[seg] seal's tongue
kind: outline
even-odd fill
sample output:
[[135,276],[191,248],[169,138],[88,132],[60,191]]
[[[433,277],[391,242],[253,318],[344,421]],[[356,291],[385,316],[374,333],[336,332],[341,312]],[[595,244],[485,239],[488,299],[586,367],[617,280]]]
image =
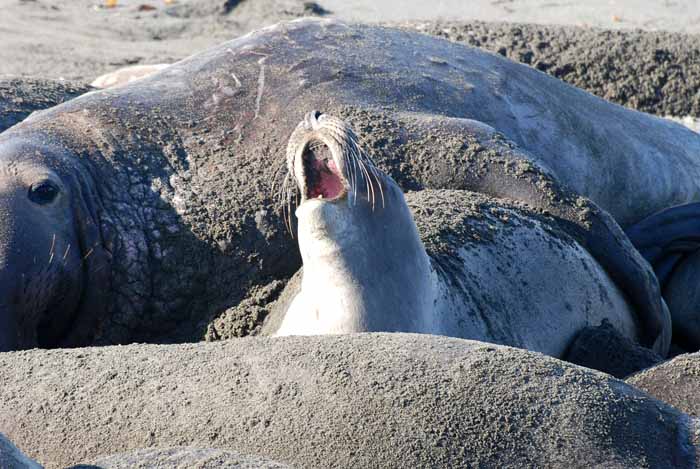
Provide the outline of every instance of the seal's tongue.
[[304,155],[304,169],[306,185],[306,199],[314,198],[335,199],[342,195],[344,187],[339,171],[328,147],[321,144],[309,146]]

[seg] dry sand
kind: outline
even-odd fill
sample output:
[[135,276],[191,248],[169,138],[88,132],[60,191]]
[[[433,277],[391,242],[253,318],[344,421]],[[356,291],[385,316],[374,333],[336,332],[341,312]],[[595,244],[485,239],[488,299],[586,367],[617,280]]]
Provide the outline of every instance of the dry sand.
[[590,0],[582,1],[560,0],[443,0],[406,2],[401,0],[320,0],[321,5],[343,18],[364,21],[401,21],[421,19],[426,20],[441,20],[480,21],[570,25],[611,29],[625,29],[638,28],[648,30],[660,30],[690,33],[700,33],[700,7],[697,0]]
[[[317,3],[298,0],[175,0],[167,5],[164,0],[119,0],[116,8],[103,8],[100,0],[73,0],[67,3],[44,0],[0,0],[3,16],[0,26],[0,76],[28,76],[89,82],[99,75],[128,65],[172,62],[268,24],[307,15],[335,16],[355,20],[388,22],[414,19],[404,26],[466,44],[484,48],[530,65],[604,98],[630,107],[664,116],[699,116],[700,109],[700,37],[667,32],[603,31],[586,27],[539,27],[506,23],[477,24],[470,20],[526,21],[609,27],[629,26],[694,32],[699,27],[688,1],[660,2],[595,0],[580,6],[567,6],[539,0],[474,0],[467,3],[458,1],[408,2],[412,7],[396,8],[396,1],[385,2],[321,0]],[[605,23],[612,13],[630,20]],[[595,16],[596,21],[582,21]]]
[[[85,80],[89,81],[107,71],[138,63],[149,64],[174,62],[187,56],[255,29],[283,19],[290,19],[311,14],[313,9],[305,8],[304,3],[296,0],[246,0],[241,2],[221,0],[179,0],[167,6],[162,0],[120,0],[116,8],[102,8],[103,1],[91,0],[73,0],[62,2],[47,0],[0,0],[1,21],[0,75],[16,75]],[[143,10],[144,5],[153,6],[154,10]]]

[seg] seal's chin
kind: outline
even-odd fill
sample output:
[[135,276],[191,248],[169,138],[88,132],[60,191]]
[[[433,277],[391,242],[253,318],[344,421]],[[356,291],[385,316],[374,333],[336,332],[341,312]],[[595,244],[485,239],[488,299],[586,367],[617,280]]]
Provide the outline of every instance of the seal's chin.
[[325,144],[318,142],[310,142],[303,153],[303,179],[304,183],[303,196],[304,200],[315,199],[320,199],[326,201],[334,201],[344,198],[347,192],[343,177],[339,168],[329,148]]

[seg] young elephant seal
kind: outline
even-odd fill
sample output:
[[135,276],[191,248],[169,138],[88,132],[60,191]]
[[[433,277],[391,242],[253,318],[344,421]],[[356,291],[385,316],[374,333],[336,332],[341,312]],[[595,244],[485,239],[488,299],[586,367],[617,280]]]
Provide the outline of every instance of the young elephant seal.
[[[503,211],[503,218],[511,218],[510,227],[497,227],[498,237],[487,243],[457,242],[453,253],[431,257],[427,252],[402,191],[391,178],[376,168],[359,146],[356,135],[347,124],[336,118],[312,111],[291,135],[287,153],[288,183],[295,182],[302,196],[297,211],[299,245],[304,265],[301,287],[283,316],[275,335],[305,335],[387,331],[437,334],[506,344],[562,357],[576,335],[587,326],[596,326],[606,319],[626,337],[636,341],[640,338],[636,317],[623,295],[589,253],[560,233],[549,230],[545,223],[522,211]],[[448,201],[457,205],[468,192],[450,191]],[[421,223],[432,215],[423,213]],[[495,226],[499,219],[486,222]]]
[[[277,335],[340,333],[368,331],[403,331],[437,333],[438,329],[434,319],[433,306],[438,291],[436,279],[401,191],[392,180],[378,170],[359,149],[353,131],[339,119],[313,112],[297,127],[290,140],[287,157],[289,173],[297,183],[302,195],[302,202],[297,210],[299,243],[305,268],[302,291],[292,305]],[[392,316],[391,310],[401,313]]]

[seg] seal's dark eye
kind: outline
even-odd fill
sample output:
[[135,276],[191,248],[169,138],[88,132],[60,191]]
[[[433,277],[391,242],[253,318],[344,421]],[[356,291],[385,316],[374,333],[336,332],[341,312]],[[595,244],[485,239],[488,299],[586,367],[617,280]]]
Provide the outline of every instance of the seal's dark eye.
[[59,192],[58,186],[54,183],[50,181],[44,181],[34,185],[30,188],[28,196],[31,201],[40,205],[45,205],[54,201]]

